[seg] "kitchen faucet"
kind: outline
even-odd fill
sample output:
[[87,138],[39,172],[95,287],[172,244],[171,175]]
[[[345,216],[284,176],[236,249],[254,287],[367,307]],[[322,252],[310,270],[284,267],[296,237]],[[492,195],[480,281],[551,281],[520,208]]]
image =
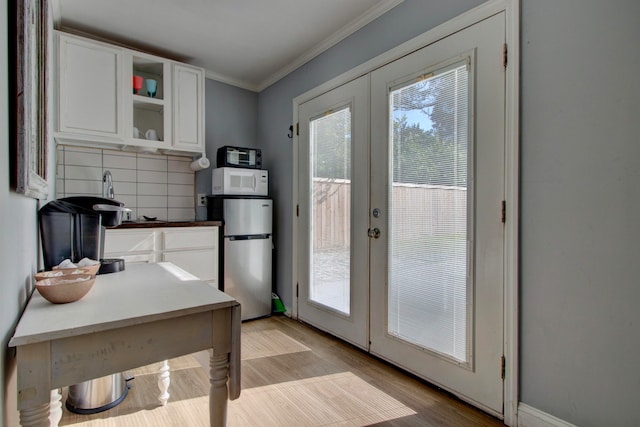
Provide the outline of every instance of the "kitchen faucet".
[[114,199],[115,197],[111,172],[108,170],[106,170],[103,175],[103,197],[111,199]]

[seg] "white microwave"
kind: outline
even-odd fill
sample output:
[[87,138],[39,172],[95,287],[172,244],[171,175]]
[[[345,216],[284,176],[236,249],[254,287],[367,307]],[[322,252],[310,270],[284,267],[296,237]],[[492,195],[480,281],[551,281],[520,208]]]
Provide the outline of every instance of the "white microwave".
[[264,170],[250,169],[230,167],[222,167],[212,169],[212,195],[245,195],[268,196],[268,171]]

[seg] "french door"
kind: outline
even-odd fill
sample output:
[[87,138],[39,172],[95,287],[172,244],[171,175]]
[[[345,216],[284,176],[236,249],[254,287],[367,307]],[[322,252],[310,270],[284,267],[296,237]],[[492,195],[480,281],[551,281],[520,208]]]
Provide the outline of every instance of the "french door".
[[299,185],[301,246],[298,315],[303,320],[347,340],[498,415],[503,414],[502,356],[503,352],[503,275],[504,233],[501,215],[504,197],[505,97],[505,74],[502,62],[506,18],[501,12],[375,70],[369,74],[300,105]]
[[501,209],[504,196],[504,127],[505,105],[502,54],[505,30],[503,13],[487,19],[371,73],[371,139],[372,153],[371,208],[380,210],[379,216],[371,215],[371,227],[380,229],[380,237],[371,241],[371,297],[370,351],[495,413],[503,413],[501,366],[503,335],[503,228]]
[[300,132],[299,163],[299,190],[300,230],[306,230],[301,235],[302,262],[300,263],[298,309],[299,318],[344,339],[361,348],[368,349],[369,293],[369,243],[367,235],[368,222],[369,170],[369,76],[363,76],[301,105],[299,109]]

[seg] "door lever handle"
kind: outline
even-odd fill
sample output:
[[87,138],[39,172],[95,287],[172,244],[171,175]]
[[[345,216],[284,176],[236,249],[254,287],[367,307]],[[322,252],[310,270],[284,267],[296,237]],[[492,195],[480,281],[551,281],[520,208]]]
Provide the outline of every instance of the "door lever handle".
[[368,236],[371,238],[379,239],[381,233],[379,228],[376,227],[372,229],[368,229]]

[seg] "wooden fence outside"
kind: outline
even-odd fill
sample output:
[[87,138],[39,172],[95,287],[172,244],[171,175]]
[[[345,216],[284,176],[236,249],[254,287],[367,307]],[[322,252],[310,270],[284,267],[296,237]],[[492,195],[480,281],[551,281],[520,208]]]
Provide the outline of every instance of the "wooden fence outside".
[[[394,184],[392,193],[393,213],[392,221],[395,240],[410,240],[428,236],[443,235],[464,235],[466,231],[466,218],[467,192],[465,188],[427,185],[401,184]],[[313,182],[313,242],[314,250],[319,250],[344,247],[350,239],[350,219],[351,200],[350,181],[315,178]]]

